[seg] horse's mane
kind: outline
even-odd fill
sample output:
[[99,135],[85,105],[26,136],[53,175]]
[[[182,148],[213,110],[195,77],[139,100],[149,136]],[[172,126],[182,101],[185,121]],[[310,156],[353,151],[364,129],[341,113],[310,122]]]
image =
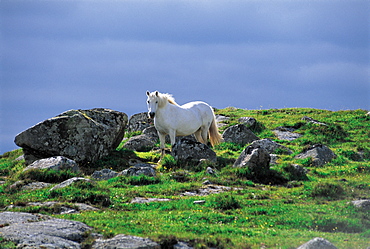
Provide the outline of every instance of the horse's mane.
[[178,105],[175,100],[171,94],[163,93],[159,93],[159,96],[161,100],[165,100],[169,103],[171,104]]

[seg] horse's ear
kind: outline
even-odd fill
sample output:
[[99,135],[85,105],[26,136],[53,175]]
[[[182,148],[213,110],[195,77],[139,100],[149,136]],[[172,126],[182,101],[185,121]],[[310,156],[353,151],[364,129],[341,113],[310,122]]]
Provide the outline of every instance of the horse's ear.
[[150,92],[148,91],[146,91],[147,96],[150,96]]
[[159,92],[158,91],[155,91],[155,94],[158,98]]

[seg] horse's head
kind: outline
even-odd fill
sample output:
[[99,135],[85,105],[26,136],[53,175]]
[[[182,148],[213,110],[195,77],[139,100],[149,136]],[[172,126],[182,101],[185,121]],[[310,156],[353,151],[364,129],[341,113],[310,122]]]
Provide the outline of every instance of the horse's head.
[[150,93],[148,90],[146,93],[148,97],[147,99],[148,111],[149,118],[154,118],[156,112],[158,108],[159,100],[159,92],[157,91]]

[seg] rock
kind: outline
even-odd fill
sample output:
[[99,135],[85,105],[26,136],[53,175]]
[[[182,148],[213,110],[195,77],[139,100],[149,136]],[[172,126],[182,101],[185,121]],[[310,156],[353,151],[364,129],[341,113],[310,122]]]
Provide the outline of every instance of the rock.
[[108,169],[103,169],[99,171],[95,171],[91,176],[94,180],[99,180],[97,181],[103,180],[107,180],[117,176],[118,174],[118,173],[112,170]]
[[229,122],[227,121],[231,118],[229,117],[228,117],[221,115],[216,115],[217,127],[219,128],[227,125],[227,124],[223,122]]
[[155,145],[156,144],[156,140],[155,142],[152,137],[151,137],[147,135],[143,134],[141,135],[133,136],[125,143],[124,148],[131,150],[142,152],[150,151]]
[[50,187],[48,186],[52,185],[51,183],[39,182],[32,182],[30,183],[29,183],[21,187],[21,190],[33,190],[45,188]]
[[206,173],[212,175],[216,175],[216,170],[212,169],[214,168],[208,167],[207,166]]
[[158,249],[160,248],[159,244],[156,243],[149,239],[133,236],[120,234],[110,239],[97,239],[92,246],[92,249],[105,249],[109,248],[120,249]]
[[138,197],[134,197],[136,198],[132,199],[131,203],[143,203],[158,202],[162,202],[171,201],[171,199],[165,198],[148,198]]
[[307,122],[319,125],[327,126],[327,124],[321,122],[310,117],[306,116],[305,116],[301,119]]
[[92,228],[83,223],[76,221],[52,218],[52,217],[44,215],[23,213],[7,212],[2,212],[0,215],[0,233],[3,238],[11,241],[17,244],[17,248],[75,248],[77,249],[81,248],[80,243],[84,241],[86,232],[91,231]]
[[254,172],[258,174],[262,174],[266,172],[270,169],[270,161],[271,159],[269,154],[268,151],[263,148],[262,148],[257,145],[251,145],[247,147],[246,147],[234,164],[233,167],[248,167],[252,173],[253,172]]
[[107,155],[119,145],[124,135],[124,129],[127,123],[127,114],[109,109],[97,108],[89,110],[73,110],[67,111],[53,118],[48,119],[24,131],[16,136],[15,143],[23,149],[26,163],[29,164],[39,159],[57,156],[64,156],[77,162],[83,164],[95,161]]
[[264,149],[271,154],[277,152],[275,151],[279,150],[285,154],[291,154],[293,153],[290,149],[269,139],[263,139],[259,140],[253,141],[251,145],[255,147],[259,147]]
[[238,122],[245,125],[247,128],[251,128],[255,126],[257,123],[256,119],[252,117],[242,117],[238,119]]
[[334,158],[336,157],[336,156],[332,150],[331,150],[326,146],[320,144],[316,144],[309,148],[304,152],[297,155],[297,156],[294,157],[298,159],[312,158],[312,166],[321,166],[329,162]]
[[150,126],[150,127],[144,129],[142,133],[142,134],[147,136],[155,142],[157,142],[159,138],[158,133],[155,127],[154,126]]
[[128,132],[142,131],[147,128],[151,126],[151,121],[148,116],[148,114],[147,112],[143,112],[141,113],[135,114],[130,117],[129,119],[127,128]]
[[193,247],[189,246],[187,243],[179,241],[177,244],[173,245],[173,249],[193,249]]
[[358,200],[350,202],[355,206],[355,207],[365,211],[369,211],[370,209],[370,199],[365,199],[367,200]]
[[75,161],[62,156],[57,156],[53,157],[42,159],[35,161],[23,170],[24,171],[30,170],[33,169],[49,169],[57,171],[68,170],[69,170],[76,173],[80,172],[80,169],[78,165]]
[[[99,209],[83,203],[73,203],[73,205],[69,205],[65,203],[63,203],[52,201],[48,201],[50,202],[30,202],[23,205],[24,206],[30,206],[34,207],[35,206],[47,208],[53,212],[53,214],[62,214],[73,213],[77,213],[80,211],[95,211]],[[21,207],[19,206],[11,205],[6,208],[7,210],[13,208]]]
[[285,127],[281,126],[283,127],[278,127],[273,130],[273,131],[278,138],[278,139],[283,140],[292,141],[296,139],[301,137],[302,135],[294,132],[296,129],[289,127]]
[[338,249],[334,245],[327,240],[323,238],[317,237],[300,246],[296,249]]
[[156,176],[156,172],[154,168],[151,164],[141,163],[124,170],[120,173],[117,175],[132,176],[137,176],[144,175],[152,177],[154,177]]
[[216,153],[206,145],[199,142],[194,141],[184,138],[179,141],[175,143],[175,144],[172,148],[172,156],[177,160],[182,160],[186,161],[188,160],[195,161],[199,161],[202,159],[206,159],[212,162],[216,162],[217,160]]
[[66,187],[76,182],[81,181],[92,182],[92,180],[86,178],[78,177],[74,177],[72,178],[67,180],[62,182],[62,183],[56,185],[52,188],[49,190],[51,191],[62,188]]
[[243,124],[237,124],[239,125],[235,125],[228,128],[223,132],[222,136],[225,142],[230,142],[239,144],[244,145],[248,144],[254,141],[259,139],[258,137]]

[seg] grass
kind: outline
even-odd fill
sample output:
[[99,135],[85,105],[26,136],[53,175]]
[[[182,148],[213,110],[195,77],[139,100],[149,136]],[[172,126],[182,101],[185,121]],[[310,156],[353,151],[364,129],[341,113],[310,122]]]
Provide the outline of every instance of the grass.
[[[157,150],[137,153],[122,148],[123,143],[111,155],[92,164],[82,166],[82,172],[86,175],[106,167],[120,172],[128,166],[128,159],[135,159],[158,164],[156,177],[127,177],[121,176],[95,183],[79,182],[65,188],[51,191],[47,188],[30,191],[10,188],[18,179],[27,182],[38,180],[57,182],[69,177],[70,172],[35,172],[31,174],[22,173],[24,161],[15,161],[22,153],[21,149],[0,155],[0,177],[5,183],[0,186],[0,207],[4,208],[12,204],[18,206],[12,211],[40,212],[62,218],[81,221],[94,228],[94,232],[98,232],[109,238],[121,233],[151,238],[167,248],[179,240],[185,241],[197,248],[295,248],[315,237],[323,237],[339,248],[367,248],[370,244],[370,212],[357,209],[348,202],[353,200],[368,199],[370,195],[370,118],[365,110],[340,111],[336,112],[304,108],[295,108],[260,110],[246,110],[229,107],[215,112],[230,117],[226,125],[221,131],[234,124],[243,116],[254,117],[258,122],[252,131],[260,138],[269,138],[285,146],[294,152],[290,155],[282,151],[277,151],[279,158],[276,165],[271,166],[271,170],[262,175],[256,175],[246,169],[232,168],[233,163],[245,147],[231,143],[223,143],[213,148],[217,155],[217,163],[205,162],[198,164],[177,161],[168,153],[159,163],[159,154]],[[76,202],[82,202],[98,207],[100,211],[88,211],[75,214],[53,215],[54,209],[24,206],[28,202],[44,202],[57,201],[71,205]],[[320,167],[312,167],[310,159],[295,159],[296,155],[317,143],[325,144],[338,156],[330,162]],[[205,180],[221,185],[231,187],[232,191],[204,196],[187,196],[182,193],[201,190]],[[295,127],[302,137],[292,141],[279,141],[271,130],[280,126]],[[152,198],[170,198],[169,202],[130,203],[135,197]],[[328,124],[325,126],[307,123],[301,119],[304,115]],[[297,175],[293,168],[294,163],[307,169],[307,175]],[[213,167],[216,171],[215,175],[206,174],[206,167]],[[0,239],[0,244],[8,243]],[[15,247],[11,242],[9,248]],[[196,201],[202,201],[200,205]]]

